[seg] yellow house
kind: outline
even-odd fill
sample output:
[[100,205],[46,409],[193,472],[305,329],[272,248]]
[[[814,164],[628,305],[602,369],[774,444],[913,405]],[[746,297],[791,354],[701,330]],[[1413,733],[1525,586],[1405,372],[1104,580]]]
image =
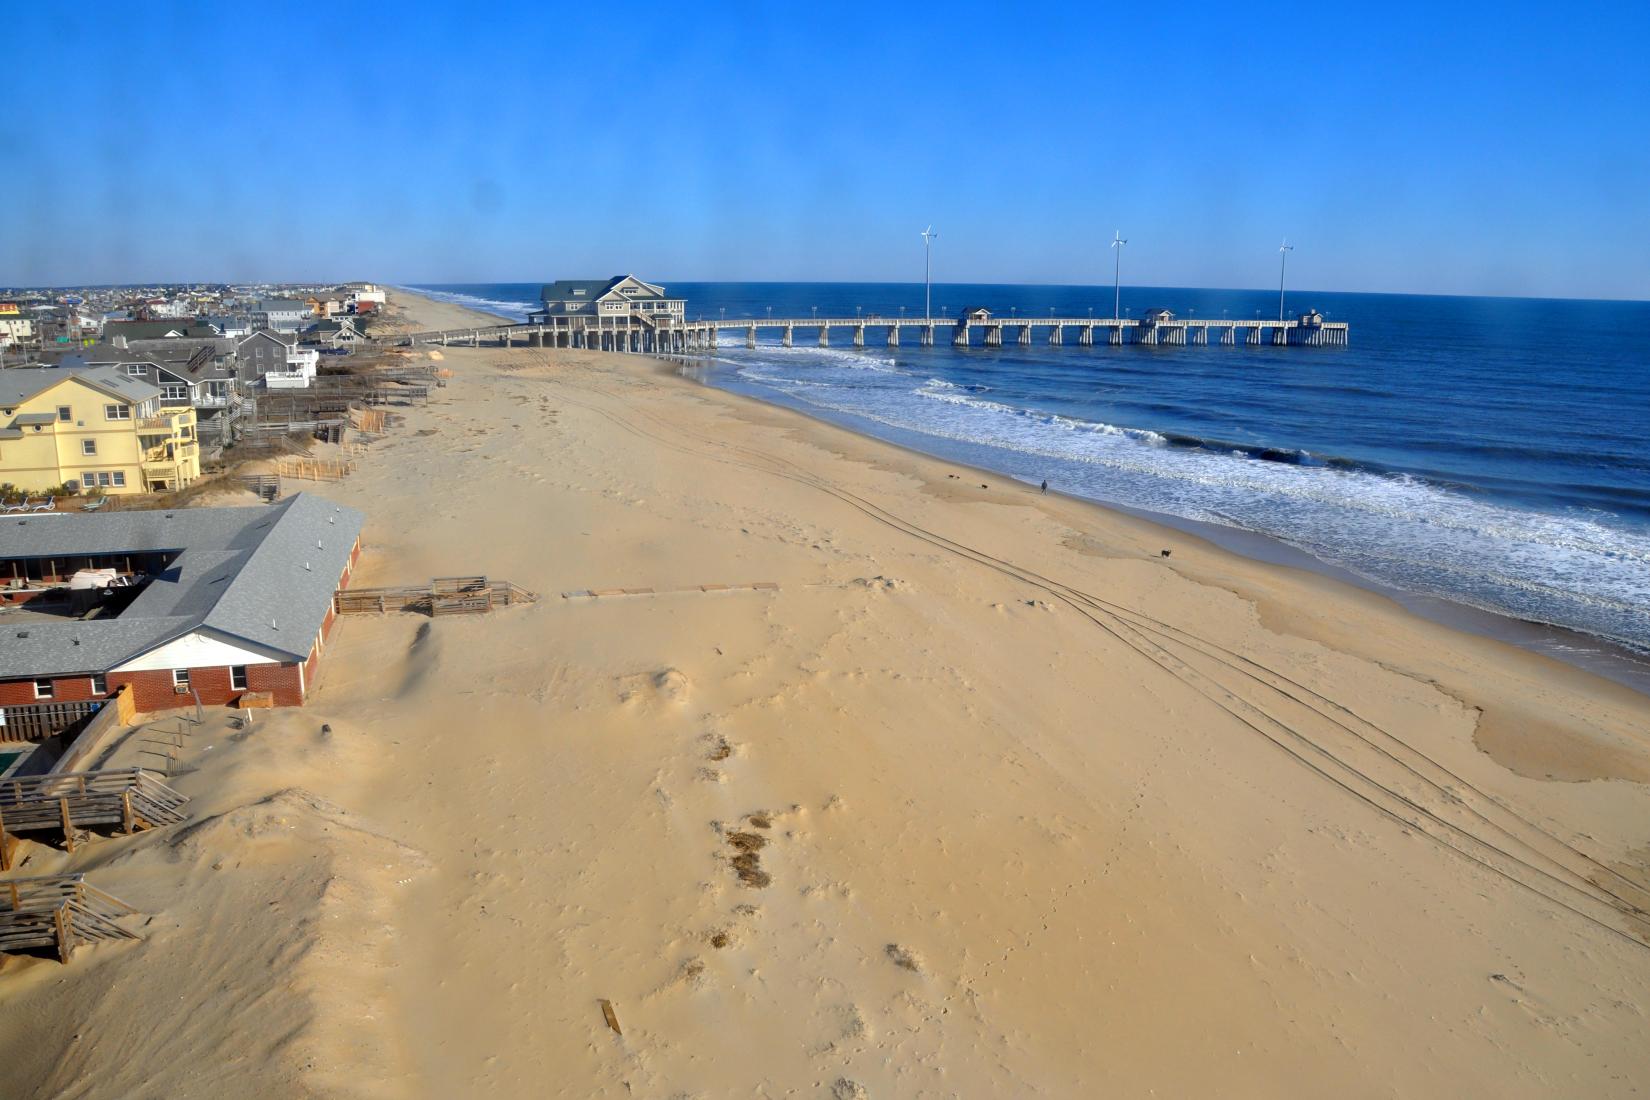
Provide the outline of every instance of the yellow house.
[[109,367],[76,370],[53,368],[0,370],[0,479],[26,492],[38,492],[72,481],[87,489],[97,488],[112,494],[180,489],[200,476],[199,452],[193,408],[161,408],[162,390],[146,382],[128,377]]

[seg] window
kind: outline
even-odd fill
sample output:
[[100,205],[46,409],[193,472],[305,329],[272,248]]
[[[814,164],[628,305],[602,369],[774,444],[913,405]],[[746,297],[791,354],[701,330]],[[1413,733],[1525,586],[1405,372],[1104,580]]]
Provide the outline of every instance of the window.
[[89,456],[95,456],[97,453],[97,440],[90,438],[83,438],[81,442],[82,455]]
[[53,699],[55,693],[53,680],[45,679],[38,679],[33,682],[34,695],[35,699]]
[[106,420],[115,421],[129,420],[131,416],[131,406],[119,404],[106,404],[104,410]]
[[131,377],[146,377],[148,369],[146,364],[136,363],[126,364],[126,374]]
[[163,399],[175,401],[187,401],[189,398],[188,387],[185,385],[175,385],[169,384],[163,387]]
[[240,691],[248,690],[247,670],[246,666],[231,666],[230,671],[231,690]]
[[64,422],[73,421],[72,406],[57,406],[57,412],[58,420]]
[[98,674],[90,677],[91,690],[94,695],[104,695],[108,693],[108,688],[106,678],[103,674]]
[[172,670],[172,679],[175,688],[182,688],[187,689],[190,685],[190,674],[187,668]]
[[102,471],[97,474],[97,483],[99,487],[107,488],[111,486],[112,480],[112,476],[110,472],[106,471]]
[[113,471],[112,478],[113,487],[125,488],[126,484],[125,475],[124,471]]

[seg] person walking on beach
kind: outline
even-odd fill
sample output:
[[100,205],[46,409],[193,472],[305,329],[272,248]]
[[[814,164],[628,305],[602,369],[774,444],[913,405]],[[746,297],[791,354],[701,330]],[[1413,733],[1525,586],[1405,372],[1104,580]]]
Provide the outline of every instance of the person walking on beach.
[[1043,479],[1041,483],[1041,493],[1046,495],[1048,488],[1048,483],[1047,479]]

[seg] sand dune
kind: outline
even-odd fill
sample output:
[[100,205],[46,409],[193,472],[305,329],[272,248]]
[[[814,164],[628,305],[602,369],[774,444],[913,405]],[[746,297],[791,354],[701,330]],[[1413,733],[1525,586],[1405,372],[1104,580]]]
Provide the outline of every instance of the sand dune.
[[[1152,525],[904,452],[694,384],[638,356],[446,348],[456,381],[327,493],[370,514],[361,585],[475,571],[540,591],[540,603],[472,619],[354,618],[341,622],[312,705],[232,732],[221,715],[189,735],[176,785],[195,797],[187,827],[87,846],[72,861],[153,916],[143,943],[0,966],[0,1059],[6,1095],[651,1096],[1629,1096],[1648,1079],[1650,706],[1643,697],[1528,653],[1418,620],[1385,601],[1322,578],[1253,563]],[[565,598],[560,593],[628,588],[654,593]],[[33,870],[71,860],[32,846]]]

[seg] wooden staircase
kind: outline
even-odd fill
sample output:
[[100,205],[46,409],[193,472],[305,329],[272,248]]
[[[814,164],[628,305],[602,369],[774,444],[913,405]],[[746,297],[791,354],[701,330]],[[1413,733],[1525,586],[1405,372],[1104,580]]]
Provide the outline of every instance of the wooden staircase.
[[0,953],[54,946],[60,961],[67,962],[74,949],[81,944],[118,940],[136,940],[141,938],[117,923],[120,918],[136,912],[130,905],[85,883],[83,874],[73,874],[0,880]]
[[179,823],[185,819],[180,807],[188,800],[142,768],[131,768],[6,779],[0,782],[0,870],[9,870],[10,858],[6,834],[45,829],[62,830],[68,852],[76,849],[76,829],[99,825],[118,825],[127,833]]

